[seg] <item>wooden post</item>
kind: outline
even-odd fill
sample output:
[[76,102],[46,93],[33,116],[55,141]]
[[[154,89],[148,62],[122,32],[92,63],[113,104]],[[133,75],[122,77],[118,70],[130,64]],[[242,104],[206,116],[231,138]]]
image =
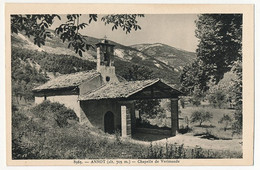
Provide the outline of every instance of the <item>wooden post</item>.
[[179,129],[178,113],[178,98],[174,98],[176,99],[171,99],[171,134],[172,136],[176,136],[176,131],[180,130]]

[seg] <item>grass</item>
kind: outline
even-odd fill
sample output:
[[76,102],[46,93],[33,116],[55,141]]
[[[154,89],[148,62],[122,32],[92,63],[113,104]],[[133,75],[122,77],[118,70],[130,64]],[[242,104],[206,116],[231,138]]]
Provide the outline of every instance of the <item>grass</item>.
[[194,124],[189,123],[189,127],[192,128],[192,132],[194,135],[205,134],[209,134],[209,133],[217,138],[222,139],[226,139],[241,138],[241,135],[234,135],[232,134],[232,130],[229,128],[228,130],[224,131],[224,124],[219,123],[219,120],[223,117],[224,113],[226,115],[228,115],[233,118],[233,116],[234,110],[228,109],[222,109],[207,107],[195,107],[192,106],[181,109],[181,113],[179,117],[180,117],[179,124],[181,126],[185,126],[188,124],[185,122],[185,118],[188,119],[186,118],[190,119],[190,117],[193,111],[196,110],[202,109],[206,111],[208,111],[212,113],[213,117],[210,121],[211,122],[203,122],[201,127],[198,123],[192,123]]
[[201,147],[190,148],[186,148],[183,144],[179,145],[175,144],[169,144],[166,141],[165,145],[154,145],[151,143],[148,149],[148,153],[145,158],[156,159],[190,159],[190,158],[194,159],[211,158],[211,159],[218,158],[242,158],[242,153],[240,152],[222,151],[218,151],[202,149]]
[[[208,150],[197,147],[193,148],[185,147],[185,145],[169,144],[167,142],[161,145],[151,143],[150,145],[139,143],[133,140],[126,139],[122,140],[118,133],[112,135],[106,134],[100,130],[88,128],[83,124],[79,124],[77,120],[71,119],[71,110],[67,110],[64,106],[56,104],[46,103],[42,104],[37,106],[23,106],[19,108],[19,110],[13,112],[12,117],[12,158],[15,159],[100,159],[104,158],[109,159],[116,159],[123,158],[131,159],[172,158],[180,159],[185,158],[189,159],[202,158],[241,158],[242,156],[241,152],[219,151]],[[68,121],[64,120],[60,122],[56,120],[63,111],[68,112],[67,116]]]
[[[200,106],[198,107],[189,105],[184,108],[179,108],[180,111],[179,116],[179,126],[181,130],[181,132],[185,131],[186,132],[194,135],[197,136],[210,134],[214,136],[219,139],[234,139],[238,138],[241,139],[242,135],[235,134],[235,135],[232,134],[232,130],[230,126],[229,126],[225,132],[224,128],[224,124],[219,123],[219,120],[224,116],[222,115],[227,115],[233,118],[234,112],[236,110],[228,109],[224,109],[214,108],[210,106]],[[192,111],[193,112],[197,110],[203,110],[212,113],[213,117],[209,122],[203,122],[201,126],[200,127],[198,122],[194,123],[190,123]],[[156,118],[156,119],[149,120],[153,125],[157,125],[160,127],[166,126],[171,128],[171,124],[170,111],[166,111],[167,118],[165,119],[160,119]],[[187,127],[188,125],[188,129],[186,129]]]

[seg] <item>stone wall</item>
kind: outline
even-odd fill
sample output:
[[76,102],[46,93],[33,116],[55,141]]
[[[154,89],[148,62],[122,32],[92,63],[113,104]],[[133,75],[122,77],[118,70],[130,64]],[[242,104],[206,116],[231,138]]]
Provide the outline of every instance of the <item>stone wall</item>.
[[90,125],[98,128],[104,131],[104,118],[105,114],[109,111],[113,113],[114,117],[114,128],[117,129],[121,129],[121,110],[120,105],[116,102],[118,101],[108,100],[99,100],[95,101],[82,101],[80,102],[81,110],[81,114],[84,114],[86,117],[88,122],[92,124]]

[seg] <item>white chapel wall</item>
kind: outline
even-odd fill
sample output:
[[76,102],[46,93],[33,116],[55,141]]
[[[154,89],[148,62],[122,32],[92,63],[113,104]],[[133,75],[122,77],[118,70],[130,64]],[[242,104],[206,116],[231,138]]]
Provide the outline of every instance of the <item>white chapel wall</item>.
[[[57,102],[61,104],[63,104],[67,107],[75,111],[76,114],[79,118],[80,116],[80,107],[78,99],[78,95],[60,95],[56,96],[46,96],[46,100],[48,100],[52,102]],[[44,97],[35,97],[35,103],[38,104],[42,103],[44,101]]]

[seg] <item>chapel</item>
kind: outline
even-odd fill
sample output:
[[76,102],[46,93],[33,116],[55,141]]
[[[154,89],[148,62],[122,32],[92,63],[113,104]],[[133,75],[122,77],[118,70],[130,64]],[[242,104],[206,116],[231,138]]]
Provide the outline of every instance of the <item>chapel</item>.
[[136,118],[140,111],[135,109],[135,100],[156,99],[171,99],[171,128],[170,132],[171,136],[175,136],[178,129],[178,98],[183,94],[171,85],[166,83],[162,79],[157,79],[138,81],[127,81],[121,77],[116,75],[114,63],[114,49],[115,45],[111,44],[108,40],[103,40],[96,44],[97,52],[97,63],[96,70],[78,72],[71,74],[62,75],[55,78],[38,87],[34,88],[33,91],[35,98],[35,103],[38,104],[46,100],[53,102],[58,102],[74,110],[80,122],[85,123],[90,127],[95,127],[100,129],[107,133],[113,134],[117,130],[119,130],[122,137],[131,137],[136,128]]

